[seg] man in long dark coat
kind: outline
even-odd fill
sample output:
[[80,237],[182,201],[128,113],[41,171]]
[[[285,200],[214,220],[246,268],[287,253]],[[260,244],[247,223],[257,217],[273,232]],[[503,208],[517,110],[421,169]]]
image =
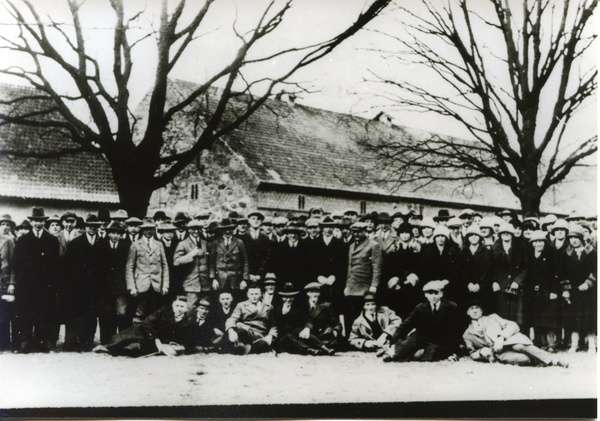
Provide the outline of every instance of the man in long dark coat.
[[15,246],[13,257],[13,282],[15,292],[19,339],[21,352],[29,352],[36,348],[46,351],[52,350],[56,345],[52,340],[51,326],[59,321],[54,299],[59,291],[59,244],[56,238],[43,229],[46,218],[43,208],[33,207],[32,215],[28,217],[33,227],[32,231],[20,237]]
[[249,280],[253,282],[258,282],[265,279],[266,269],[271,250],[271,240],[260,228],[265,217],[261,212],[255,211],[248,214],[248,222],[251,227],[243,234],[238,237],[243,241],[248,260],[249,276]]
[[[96,331],[97,313],[99,308],[107,299],[103,292],[102,283],[103,260],[101,254],[100,239],[97,235],[97,229],[101,224],[96,215],[90,214],[85,220],[86,232],[69,243],[65,258],[65,276],[64,294],[65,300],[63,304],[66,317],[66,325],[64,349],[70,351],[91,351],[93,347],[93,339]],[[97,304],[98,308],[94,308]]]
[[301,223],[291,223],[283,232],[287,235],[287,240],[277,244],[273,251],[271,262],[271,270],[267,271],[275,274],[278,284],[278,291],[282,288],[285,283],[290,282],[299,290],[309,282],[308,275],[311,269],[308,263],[308,258],[310,251],[307,246],[306,241],[300,238],[301,233],[303,232]]

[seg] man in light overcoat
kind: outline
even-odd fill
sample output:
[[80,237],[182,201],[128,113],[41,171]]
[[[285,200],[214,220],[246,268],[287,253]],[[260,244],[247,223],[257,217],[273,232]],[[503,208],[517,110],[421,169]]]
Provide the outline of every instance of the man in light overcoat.
[[126,268],[126,277],[127,287],[135,302],[135,313],[134,322],[139,323],[149,314],[163,306],[162,297],[169,292],[169,271],[167,259],[162,243],[154,238],[155,225],[149,220],[140,225],[141,237],[130,245]]

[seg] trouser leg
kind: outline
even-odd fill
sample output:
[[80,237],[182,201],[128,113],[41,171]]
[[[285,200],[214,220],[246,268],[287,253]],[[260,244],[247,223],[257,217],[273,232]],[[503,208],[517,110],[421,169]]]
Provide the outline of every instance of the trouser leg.
[[416,352],[417,351],[426,347],[427,343],[421,339],[416,336],[418,335],[414,334],[413,335],[409,335],[406,339],[398,341],[394,346],[394,359],[403,362],[410,361]]
[[430,344],[424,348],[424,352],[422,356],[422,361],[438,361],[446,359],[450,355],[447,349],[441,345],[435,344]]
[[534,345],[515,344],[511,347],[514,351],[523,353],[545,364],[550,364],[552,361],[552,355],[549,353],[540,349]]

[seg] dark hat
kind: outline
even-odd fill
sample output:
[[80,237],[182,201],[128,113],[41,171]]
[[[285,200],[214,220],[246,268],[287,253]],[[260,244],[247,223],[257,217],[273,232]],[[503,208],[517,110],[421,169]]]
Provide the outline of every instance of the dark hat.
[[450,215],[448,209],[441,209],[439,210],[438,211],[438,215],[433,217],[433,219],[435,222],[446,221],[453,217],[453,215]]
[[412,211],[409,211],[405,214],[399,211],[396,212],[391,216],[392,220],[397,219],[395,218],[400,218],[405,222],[407,222],[410,216],[414,215],[414,211],[410,210]]
[[22,223],[16,226],[15,229],[19,230],[20,229],[32,229],[32,226],[29,220],[25,219]]
[[215,233],[219,228],[219,224],[215,221],[211,221],[213,222],[210,222],[207,228],[206,227],[207,232],[211,233]]
[[248,224],[248,219],[244,217],[236,219],[235,218],[234,223],[237,225]]
[[67,220],[71,220],[76,221],[77,215],[72,211],[67,211],[60,217],[61,222]]
[[99,218],[94,214],[88,214],[85,221],[85,226],[98,226],[102,225],[103,222],[99,220]]
[[98,211],[98,218],[100,222],[110,222],[111,219],[109,210],[105,208],[100,208]]
[[125,229],[121,223],[117,221],[112,221],[106,228],[107,231],[110,231],[123,232],[126,230]]
[[301,215],[297,217],[298,222],[301,222],[303,224],[308,220],[308,216],[306,215]]
[[466,308],[468,309],[473,306],[477,306],[481,308],[482,310],[484,307],[483,302],[480,300],[470,300],[467,304]]
[[299,222],[291,222],[283,229],[283,233],[285,234],[290,233],[294,233],[299,234],[303,232],[303,224]]
[[411,224],[407,222],[402,222],[396,230],[398,234],[403,233],[412,233],[412,228],[413,228]]
[[506,209],[505,209],[498,213],[497,212],[497,216],[501,217],[504,216],[510,216],[512,220],[513,219],[517,219],[518,218],[517,214],[513,211]]
[[44,209],[40,207],[33,207],[32,209],[32,213],[30,216],[26,217],[31,220],[45,220],[49,218],[45,216],[45,214]]
[[248,214],[248,218],[250,218],[252,216],[256,216],[262,221],[266,220],[265,219],[265,215],[261,212],[257,211],[253,211]]
[[349,215],[358,215],[358,212],[356,210],[352,209],[348,209],[346,210],[345,210],[343,214],[344,216]]
[[83,218],[78,216],[76,219],[76,223],[74,228],[80,229],[85,227],[85,222]]
[[11,216],[7,214],[0,216],[0,223],[5,222],[6,222],[14,228],[15,224],[15,222],[13,221]]
[[509,223],[511,225],[515,228],[523,228],[523,224],[518,218],[514,218],[510,220]]
[[532,220],[528,220],[522,223],[522,229],[525,230],[532,230],[534,231],[539,229],[540,227],[537,221]]
[[377,218],[377,222],[381,224],[388,224],[392,222],[392,219],[388,213],[382,212],[378,214]]
[[189,220],[185,213],[181,212],[177,212],[173,221],[173,224],[176,225],[184,224],[188,222]]
[[370,220],[374,222],[376,221],[376,216],[371,213],[367,213],[359,218],[360,223],[361,222],[364,222],[368,220]]
[[423,215],[415,211],[413,214],[411,214],[409,218],[420,221],[423,220]]
[[164,220],[168,218],[167,217],[164,211],[160,210],[159,210],[154,213],[153,218],[156,221],[158,219]]
[[370,292],[367,291],[364,295],[364,302],[376,302],[376,297],[374,293]]
[[293,284],[288,282],[284,286],[281,291],[278,292],[278,294],[284,297],[288,297],[295,296],[300,293],[299,292],[294,286]]
[[194,219],[202,220],[211,218],[212,212],[208,210],[203,210],[198,212],[194,215]]
[[177,295],[173,300],[173,301],[177,301],[188,302],[187,296],[185,295]]
[[178,228],[173,225],[173,224],[166,222],[162,224],[157,226],[157,231],[159,232],[163,232],[174,231]]
[[225,218],[220,223],[218,227],[219,230],[223,230],[236,228],[235,227],[235,225],[231,219]]

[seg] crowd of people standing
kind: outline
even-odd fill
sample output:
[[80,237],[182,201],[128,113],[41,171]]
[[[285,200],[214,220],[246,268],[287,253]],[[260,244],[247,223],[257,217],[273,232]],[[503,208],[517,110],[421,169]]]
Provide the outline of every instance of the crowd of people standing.
[[[138,356],[151,353],[222,352],[241,354],[275,351],[327,356],[344,349],[372,350],[387,361],[432,360],[459,357],[462,351],[476,358],[513,362],[521,359],[506,357],[509,351],[548,364],[558,361],[548,356],[558,349],[596,351],[597,295],[596,219],[573,214],[566,219],[528,214],[522,220],[509,209],[489,218],[466,208],[456,216],[442,208],[434,218],[424,218],[415,211],[359,215],[355,210],[327,212],[314,207],[305,215],[267,216],[257,210],[244,216],[233,212],[216,222],[210,212],[199,212],[191,218],[180,212],[171,219],[162,210],[142,220],[121,211],[110,213],[106,209],[82,218],[73,212],[48,217],[42,208],[34,207],[28,218],[18,226],[8,214],[0,217],[0,256],[2,260],[0,315],[0,348],[17,352],[56,352],[60,326],[65,324],[65,340],[60,351],[92,351]],[[100,346],[93,344],[99,326]],[[486,341],[487,329],[497,333]]]

